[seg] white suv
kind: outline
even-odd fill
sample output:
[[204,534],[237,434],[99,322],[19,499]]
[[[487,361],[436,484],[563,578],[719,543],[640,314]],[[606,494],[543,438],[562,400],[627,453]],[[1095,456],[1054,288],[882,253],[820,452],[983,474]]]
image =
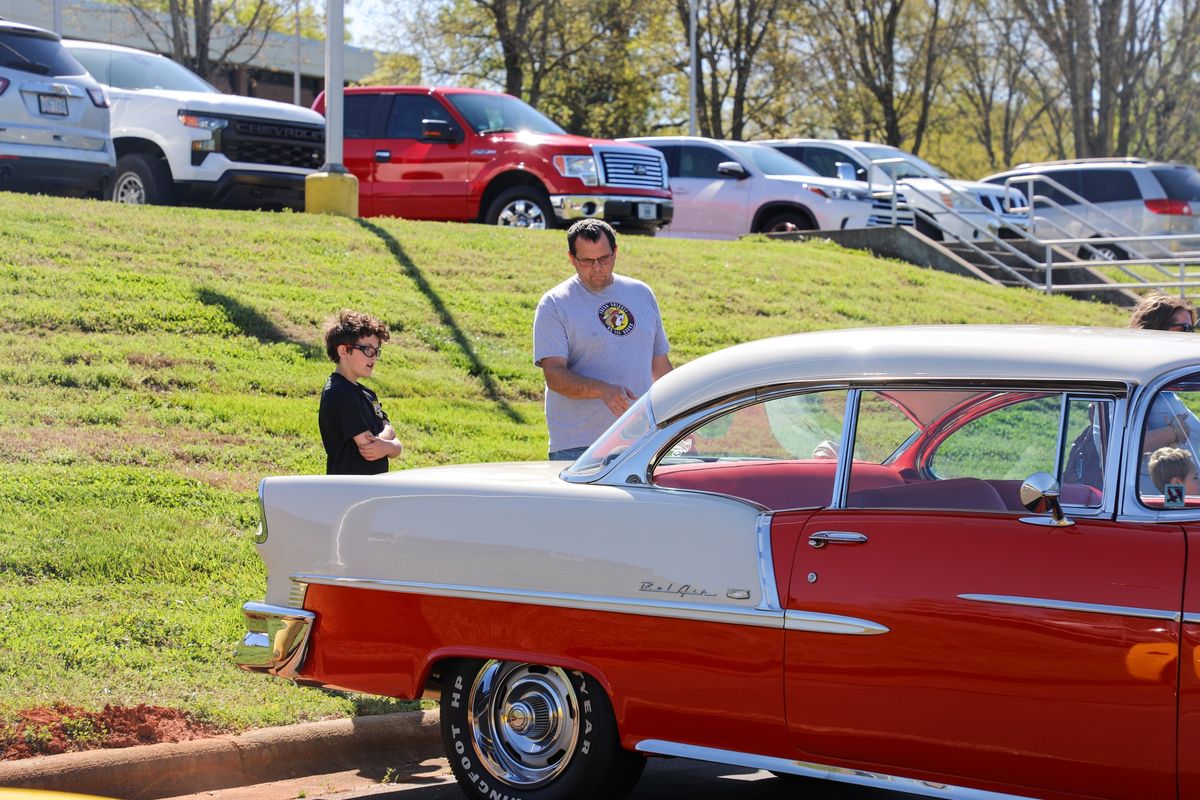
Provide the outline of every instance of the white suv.
[[[994,184],[1014,186],[1033,197],[1032,230],[1041,239],[1116,237],[1200,234],[1200,174],[1192,166],[1131,158],[1101,158],[1024,164],[1007,171],[988,176],[984,180]],[[1091,247],[1080,244],[1081,257],[1124,258],[1130,249],[1142,249],[1147,256],[1164,246],[1175,251],[1200,250],[1200,239],[1178,239],[1162,244],[1122,243],[1101,243]]]
[[[758,144],[682,136],[664,136],[623,139],[660,150],[666,159],[674,208],[673,220],[659,235],[698,238],[733,238],[750,233],[822,229],[831,230],[893,225],[889,204],[874,200],[865,186],[835,178],[826,178],[770,148]],[[912,225],[912,212],[900,209],[898,223]]]
[[57,35],[41,28],[0,20],[0,189],[85,196],[102,196],[111,179],[115,162],[110,130],[109,100],[104,90],[62,45]]
[[[872,187],[877,193],[891,190],[893,179],[908,190],[904,194],[908,204],[934,218],[933,226],[921,215],[917,216],[916,227],[922,233],[936,240],[944,239],[943,232],[968,242],[996,236],[1009,238],[1028,226],[1028,215],[1024,212],[1025,198],[1016,188],[1008,190],[992,184],[950,178],[946,173],[913,154],[895,147],[857,140],[793,138],[761,142],[788,155],[823,175],[850,178]],[[889,162],[881,165],[873,164],[882,160]]]
[[313,110],[285,103],[222,93],[182,66],[160,55],[126,47],[66,39],[62,44],[108,89],[112,99],[112,135],[118,158],[110,197],[118,202],[159,204],[178,203],[224,207],[304,210],[304,178],[322,165],[324,158],[324,119]]

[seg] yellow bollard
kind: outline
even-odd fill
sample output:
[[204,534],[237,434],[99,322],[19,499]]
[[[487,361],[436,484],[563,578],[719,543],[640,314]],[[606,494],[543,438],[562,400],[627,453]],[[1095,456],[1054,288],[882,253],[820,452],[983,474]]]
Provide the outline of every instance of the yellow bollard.
[[316,172],[305,177],[305,213],[331,214],[352,217],[359,217],[359,207],[358,178],[349,172]]

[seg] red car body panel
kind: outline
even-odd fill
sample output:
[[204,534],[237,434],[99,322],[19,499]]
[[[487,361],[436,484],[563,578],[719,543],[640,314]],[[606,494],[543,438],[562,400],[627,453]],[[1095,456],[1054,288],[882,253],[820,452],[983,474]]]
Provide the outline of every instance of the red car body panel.
[[785,607],[868,619],[890,629],[882,636],[834,636],[788,631],[785,661],[786,698],[790,734],[798,749],[817,760],[847,760],[871,752],[874,769],[914,775],[919,764],[955,765],[963,774],[1034,792],[1047,789],[1104,797],[1169,797],[1175,790],[1175,669],[1143,670],[1137,661],[1144,650],[1177,654],[1179,624],[1158,619],[1021,606],[960,598],[963,593],[1053,599],[1106,606],[1170,611],[1177,609],[1183,583],[1184,539],[1179,527],[1082,520],[1065,529],[1027,525],[1010,516],[895,510],[887,512],[825,511],[808,518],[807,529],[863,532],[870,542],[861,546],[798,549]]
[[470,600],[383,591],[311,585],[305,606],[318,615],[308,656],[299,678],[363,692],[409,698],[420,696],[429,667],[435,658],[486,654],[582,670],[596,677],[608,689],[626,748],[651,737],[789,757],[782,702],[782,629],[713,623],[502,602]]

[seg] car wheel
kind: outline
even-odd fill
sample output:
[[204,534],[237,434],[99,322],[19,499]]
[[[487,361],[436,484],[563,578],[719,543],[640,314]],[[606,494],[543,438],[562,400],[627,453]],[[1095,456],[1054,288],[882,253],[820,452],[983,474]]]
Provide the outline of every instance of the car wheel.
[[915,219],[915,228],[917,232],[936,242],[940,242],[944,240],[944,234],[941,228],[918,214]]
[[132,153],[118,159],[110,196],[114,202],[130,204],[168,204],[171,199],[171,177],[169,171],[160,159],[148,154]]
[[546,229],[554,226],[554,213],[550,206],[549,199],[545,192],[535,187],[514,187],[503,192],[492,202],[485,216],[485,223],[497,225],[536,229]]
[[796,212],[784,212],[769,218],[763,226],[761,232],[766,233],[780,233],[800,231],[813,229],[814,225],[803,215]]
[[1099,260],[1108,261],[1127,260],[1128,254],[1121,248],[1112,244],[1096,244],[1081,247],[1079,257],[1085,260]]
[[611,705],[603,688],[590,676],[553,667],[518,662],[465,660],[457,663],[442,676],[441,727],[447,755],[460,788],[470,799],[483,800],[497,795],[534,800],[586,800],[590,798],[623,798],[632,790],[645,764],[643,756],[621,749]]

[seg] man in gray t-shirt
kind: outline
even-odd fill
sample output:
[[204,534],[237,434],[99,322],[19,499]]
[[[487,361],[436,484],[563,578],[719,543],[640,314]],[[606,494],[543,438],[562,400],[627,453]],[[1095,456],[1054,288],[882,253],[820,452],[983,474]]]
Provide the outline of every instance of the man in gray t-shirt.
[[550,460],[575,460],[658,378],[670,371],[669,346],[654,293],[644,282],[614,274],[617,247],[614,230],[602,220],[584,219],[572,225],[568,232],[569,257],[577,273],[542,295],[534,317],[534,363],[543,369],[546,382],[545,414],[550,434],[549,453]]

